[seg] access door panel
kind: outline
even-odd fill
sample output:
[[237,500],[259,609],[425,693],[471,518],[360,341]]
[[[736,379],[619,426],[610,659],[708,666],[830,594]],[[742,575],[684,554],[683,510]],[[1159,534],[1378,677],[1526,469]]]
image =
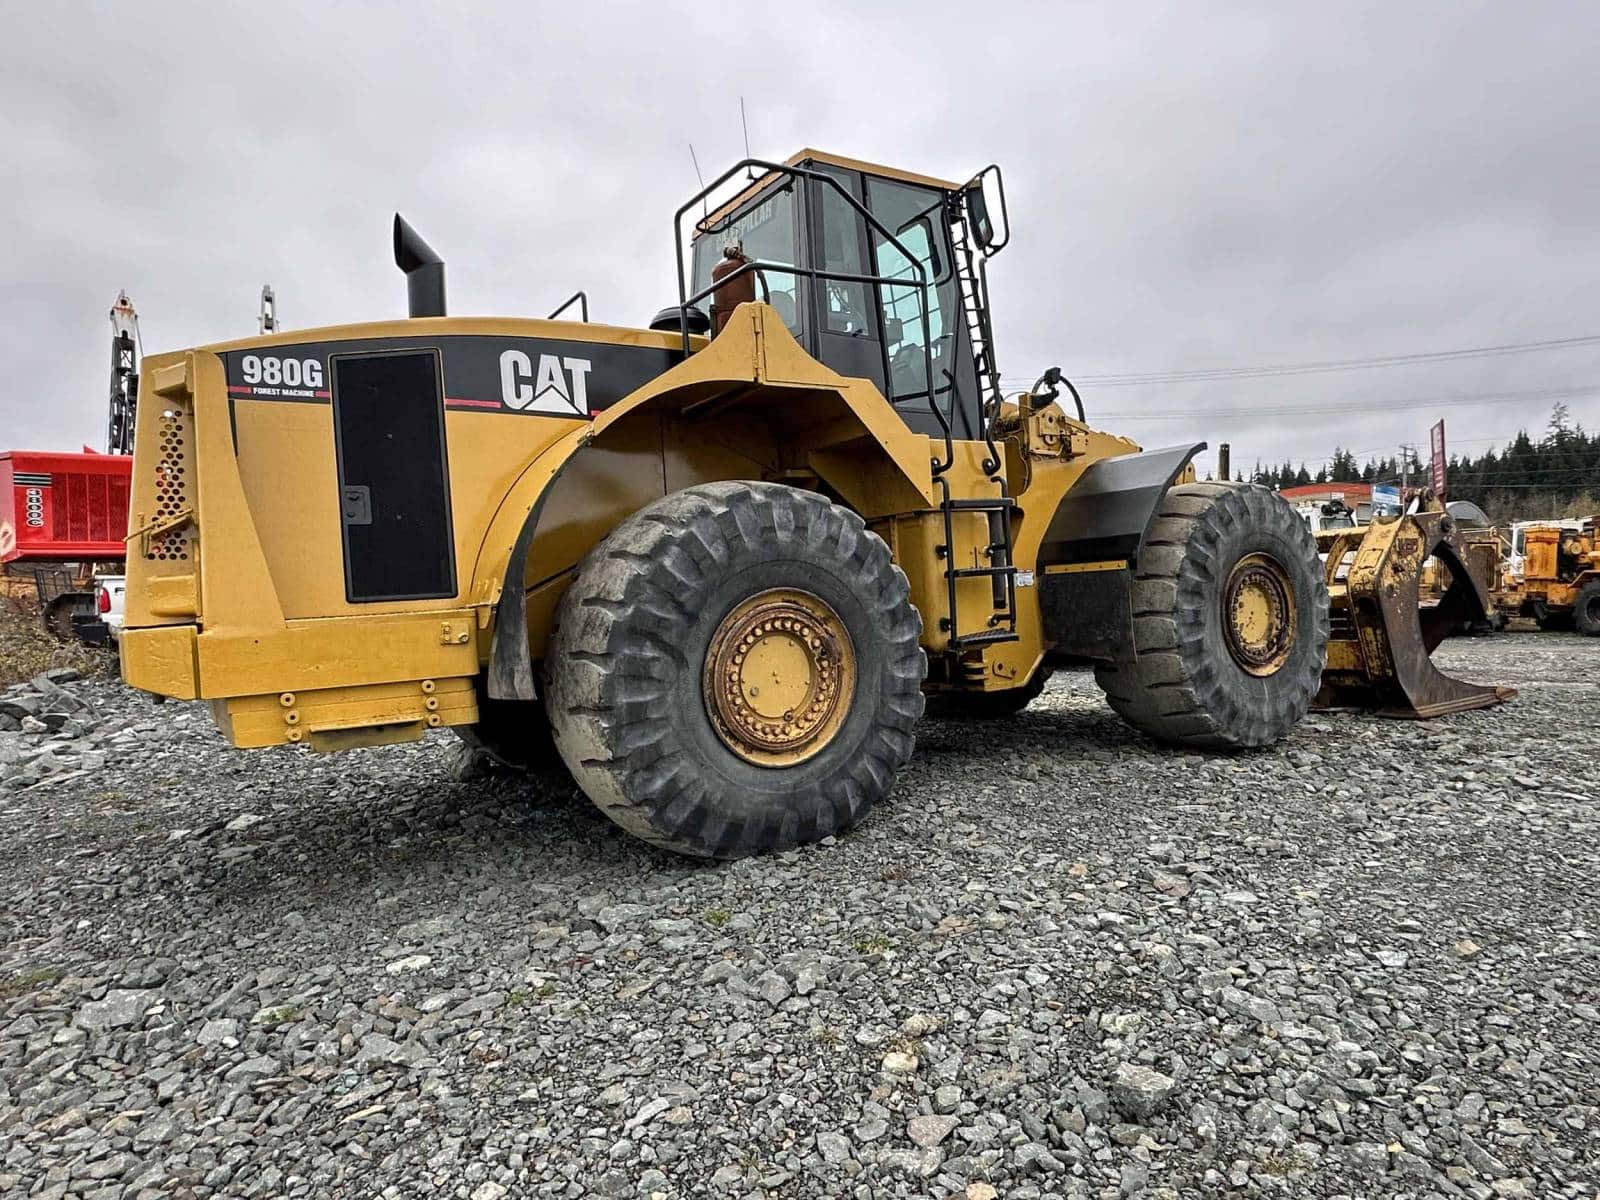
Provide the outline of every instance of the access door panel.
[[339,501],[344,544],[346,596],[351,603],[452,597],[456,591],[442,392],[437,352],[425,351],[334,356],[332,397],[338,464]]

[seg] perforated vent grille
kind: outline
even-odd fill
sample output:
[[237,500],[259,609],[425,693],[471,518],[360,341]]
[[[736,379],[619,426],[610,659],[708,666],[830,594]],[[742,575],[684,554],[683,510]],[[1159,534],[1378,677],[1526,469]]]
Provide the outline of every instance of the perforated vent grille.
[[[188,424],[184,412],[168,411],[161,415],[159,427],[159,459],[156,469],[156,502],[155,517],[158,522],[174,517],[190,508],[190,486],[187,469],[186,440],[188,436]],[[188,560],[192,527],[187,525],[151,538],[146,558],[156,560]]]

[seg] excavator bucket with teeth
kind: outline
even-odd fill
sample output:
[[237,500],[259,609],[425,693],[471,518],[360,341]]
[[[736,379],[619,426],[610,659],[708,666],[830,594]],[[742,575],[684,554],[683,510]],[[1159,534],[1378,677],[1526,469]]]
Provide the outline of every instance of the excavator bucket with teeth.
[[[1423,511],[1353,529],[1318,535],[1327,554],[1325,565],[1332,628],[1321,688],[1313,704],[1319,709],[1368,708],[1393,717],[1424,719],[1499,704],[1516,695],[1512,688],[1471,683],[1447,676],[1431,662],[1431,654],[1453,629],[1488,618],[1491,603],[1486,583],[1469,570],[1464,544],[1454,518],[1444,511]],[[1432,556],[1450,572],[1451,581],[1436,605],[1422,609],[1418,599],[1424,564]]]

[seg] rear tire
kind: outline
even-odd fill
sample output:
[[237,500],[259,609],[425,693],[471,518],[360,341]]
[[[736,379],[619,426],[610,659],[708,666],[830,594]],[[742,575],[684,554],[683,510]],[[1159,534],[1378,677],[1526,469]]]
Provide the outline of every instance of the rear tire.
[[[1314,540],[1303,520],[1277,495],[1259,486],[1196,482],[1168,490],[1139,554],[1131,590],[1135,659],[1130,663],[1096,666],[1095,675],[1113,709],[1132,726],[1160,740],[1194,748],[1235,749],[1263,747],[1282,739],[1305,714],[1319,687],[1329,633],[1328,598]],[[1242,605],[1254,607],[1255,625],[1240,615]]]
[[921,620],[886,545],[854,514],[813,493],[769,483],[727,482],[700,485],[669,496],[633,515],[592,551],[560,604],[546,662],[546,701],[558,749],[581,788],[606,815],[631,833],[669,850],[701,857],[727,859],[818,841],[856,824],[889,790],[898,769],[912,754],[927,662],[920,647]]
[[1572,614],[1573,626],[1579,634],[1592,637],[1600,635],[1600,580],[1592,580],[1579,591],[1575,601]]

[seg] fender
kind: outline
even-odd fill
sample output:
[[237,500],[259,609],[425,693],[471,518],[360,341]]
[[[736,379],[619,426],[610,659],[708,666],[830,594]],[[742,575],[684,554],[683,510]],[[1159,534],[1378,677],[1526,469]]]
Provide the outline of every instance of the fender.
[[[804,352],[769,306],[752,302],[736,309],[731,322],[710,344],[597,415],[592,422],[547,448],[520,476],[498,508],[477,557],[472,594],[493,608],[493,633],[488,664],[488,694],[497,700],[537,699],[528,629],[527,580],[530,554],[545,501],[562,473],[588,446],[602,447],[645,416],[664,417],[689,425],[704,421],[709,427],[758,418],[775,456],[770,469],[802,468],[816,474],[864,517],[931,506],[934,494],[929,440],[910,430],[884,397],[868,382],[839,375]],[[575,564],[548,564],[554,571]]]
[[1043,538],[1039,558],[1041,616],[1044,634],[1056,653],[1075,657],[1120,660],[1132,654],[1132,614],[1129,597],[1135,563],[1164,495],[1207,443],[1202,442],[1101,459],[1087,468],[1079,481],[1061,500]]

